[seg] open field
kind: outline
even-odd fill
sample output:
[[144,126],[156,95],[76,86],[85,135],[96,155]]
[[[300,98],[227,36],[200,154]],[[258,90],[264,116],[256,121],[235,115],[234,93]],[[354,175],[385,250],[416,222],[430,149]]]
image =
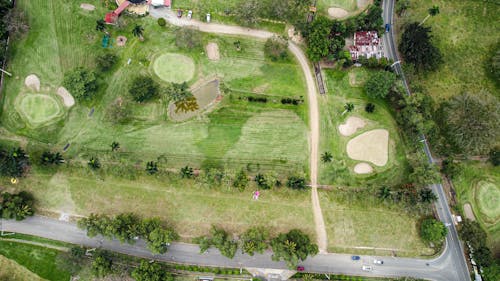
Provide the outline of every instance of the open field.
[[28,270],[14,261],[6,258],[0,254],[0,280],[21,281],[29,280],[36,281],[41,281],[45,280]]
[[373,202],[347,202],[339,201],[336,197],[335,191],[320,191],[320,198],[328,236],[328,247],[329,251],[367,254],[376,255],[390,255],[394,252],[399,256],[427,256],[433,254],[433,250],[426,247],[424,243],[420,239],[417,226],[418,218],[406,214],[397,210],[390,210],[386,207],[380,204]]
[[[383,100],[372,100],[367,97],[362,87],[364,82],[368,76],[369,71],[361,68],[355,68],[348,71],[332,70],[325,70],[325,78],[328,90],[327,94],[319,98],[321,117],[320,125],[321,130],[320,153],[328,151],[332,153],[334,160],[330,163],[320,163],[319,183],[328,184],[355,186],[362,186],[368,184],[385,184],[394,185],[403,181],[407,173],[405,153],[396,123],[389,111],[388,107]],[[374,173],[363,175],[356,175],[353,169],[360,161],[350,159],[347,154],[346,147],[349,141],[364,133],[376,129],[385,129],[389,131],[388,160],[384,166],[374,166]],[[341,135],[339,128],[350,117],[357,117],[363,119],[366,123],[362,128],[358,128],[352,135],[346,136]],[[342,114],[344,110],[343,105],[348,102],[353,103],[355,107],[353,112]],[[363,109],[368,102],[375,104],[375,113],[368,113]]]
[[24,267],[26,271],[32,271],[31,275],[36,279],[21,279],[24,280],[37,280],[35,274],[42,278],[53,281],[66,281],[70,279],[70,274],[67,272],[58,268],[56,264],[56,257],[59,253],[59,251],[38,246],[30,245],[8,241],[0,240],[0,255],[16,262],[20,265]]
[[458,201],[459,209],[463,211],[463,205],[468,202],[471,206],[477,221],[484,227],[488,234],[488,243],[494,253],[500,253],[500,223],[498,213],[498,197],[500,177],[500,167],[494,167],[488,163],[471,162],[464,162],[461,173],[453,182],[455,187]]
[[435,5],[439,6],[440,13],[436,16],[429,18],[424,25],[432,28],[433,39],[443,55],[443,63],[438,71],[424,75],[416,76],[412,78],[414,84],[423,87],[424,91],[433,96],[436,101],[445,100],[452,96],[465,92],[478,93],[482,90],[488,91],[498,97],[498,91],[493,83],[487,76],[486,72],[489,65],[489,60],[493,53],[495,47],[499,41],[498,32],[500,25],[498,18],[500,7],[495,1],[418,0],[420,1],[411,1],[411,5],[405,16],[396,20],[398,27],[407,22],[421,22],[428,13],[428,9]]

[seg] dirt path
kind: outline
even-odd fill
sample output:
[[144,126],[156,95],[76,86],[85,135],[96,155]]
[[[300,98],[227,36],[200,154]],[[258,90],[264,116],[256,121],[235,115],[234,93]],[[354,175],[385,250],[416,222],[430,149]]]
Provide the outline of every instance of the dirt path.
[[[318,94],[315,83],[309,63],[302,50],[292,42],[289,42],[289,49],[298,60],[302,70],[306,79],[309,109],[310,129],[310,174],[312,190],[311,196],[318,246],[321,254],[327,252],[327,235],[318,195],[317,188],[318,160],[319,134],[319,112],[317,98]],[[149,14],[156,18],[163,17],[171,24],[179,26],[190,26],[195,27],[204,32],[222,34],[248,36],[263,39],[271,38],[275,34],[266,31],[251,29],[238,26],[234,26],[212,23],[208,24],[194,20],[189,20],[184,18],[178,19],[172,11],[165,9],[152,9]]]

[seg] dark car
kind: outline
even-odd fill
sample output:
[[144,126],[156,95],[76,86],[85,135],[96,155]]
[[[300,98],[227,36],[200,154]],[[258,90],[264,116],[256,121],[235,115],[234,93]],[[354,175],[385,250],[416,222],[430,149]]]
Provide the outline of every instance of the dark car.
[[180,18],[182,17],[183,11],[180,9],[178,9],[177,12],[177,17]]
[[360,260],[360,257],[358,256],[351,256],[351,258],[353,261]]
[[390,30],[390,24],[387,23],[385,26],[385,32],[389,32]]
[[304,266],[297,266],[297,271],[301,272],[305,270]]

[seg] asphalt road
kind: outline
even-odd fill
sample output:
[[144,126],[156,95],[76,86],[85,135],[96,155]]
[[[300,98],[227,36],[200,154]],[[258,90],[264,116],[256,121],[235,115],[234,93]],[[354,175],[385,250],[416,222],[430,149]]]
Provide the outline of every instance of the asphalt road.
[[[436,204],[435,203],[439,218],[448,226],[448,234],[446,238],[446,250],[440,258],[446,258],[451,260],[451,266],[449,270],[455,272],[455,278],[449,280],[455,280],[466,281],[471,280],[463,252],[462,245],[457,232],[444,190],[442,184],[435,184],[431,186],[432,189],[438,197]],[[385,33],[384,40],[384,44],[388,56],[396,62],[400,61],[398,55],[394,38],[393,27],[392,29],[394,10],[394,0],[384,0],[383,5],[383,13],[384,23],[390,23],[391,27],[390,32]],[[396,63],[394,66],[395,71],[402,79],[404,83],[406,92],[409,96],[411,93],[408,84],[400,63]],[[422,134],[421,138],[424,152],[427,156],[430,163],[435,163],[426,138]]]

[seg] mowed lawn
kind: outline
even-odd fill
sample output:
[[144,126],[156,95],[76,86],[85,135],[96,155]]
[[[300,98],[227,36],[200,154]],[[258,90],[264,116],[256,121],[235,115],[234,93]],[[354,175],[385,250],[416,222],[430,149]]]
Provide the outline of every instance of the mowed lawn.
[[[334,70],[325,70],[324,75],[328,91],[326,95],[319,97],[320,115],[320,153],[329,152],[333,155],[333,161],[329,163],[319,163],[319,179],[321,184],[331,184],[343,186],[362,186],[368,184],[385,184],[394,185],[404,181],[407,174],[407,164],[404,149],[396,123],[391,114],[387,105],[384,100],[369,99],[364,92],[363,86],[371,71],[361,68],[354,68],[348,71]],[[362,133],[374,129],[385,129],[389,131],[389,152],[387,165],[381,167],[371,164],[374,169],[373,173],[366,175],[355,174],[353,170],[354,166],[362,161],[353,160],[348,157],[346,150],[348,141]],[[339,133],[338,126],[345,123],[348,118],[353,116],[361,118],[366,122],[365,127],[358,129],[352,136],[343,136]],[[354,104],[354,111],[343,114],[344,105],[349,102]],[[372,114],[365,111],[365,107],[368,102],[375,104],[375,110]]]
[[480,91],[485,90],[498,96],[498,91],[493,83],[486,75],[489,68],[489,60],[493,55],[499,39],[500,22],[497,17],[500,12],[500,5],[494,1],[419,0],[413,1],[406,15],[396,21],[399,26],[407,22],[420,22],[428,15],[428,9],[435,5],[439,7],[440,13],[428,19],[424,25],[432,28],[433,40],[443,55],[443,63],[437,71],[416,77],[414,81],[438,101],[447,99],[452,96],[465,92],[480,94]]
[[[452,180],[455,188],[459,206],[458,207],[463,213],[463,205],[467,203],[471,204],[476,219],[488,233],[488,243],[494,253],[500,253],[500,224],[497,212],[492,212],[494,210],[498,210],[498,204],[492,204],[495,200],[498,201],[498,197],[483,198],[484,194],[480,194],[486,190],[479,189],[488,188],[497,188],[496,194],[498,194],[500,178],[500,168],[492,166],[490,163],[483,163],[471,161],[463,163],[461,174]],[[489,196],[495,195],[495,191],[490,191]],[[493,215],[496,213],[496,216],[490,217],[487,215]],[[484,210],[489,207],[489,212]]]
[[334,252],[338,252],[355,253],[377,255],[390,255],[394,252],[397,256],[405,256],[412,257],[433,255],[433,250],[427,247],[421,240],[419,236],[418,223],[418,219],[397,210],[390,210],[379,204],[371,204],[374,202],[341,202],[335,199],[336,195],[334,191],[320,191],[320,200],[326,227],[328,238],[328,250]]
[[23,281],[27,280],[40,281],[44,280],[35,274],[24,267],[20,265],[16,262],[5,257],[0,254],[0,280]]

